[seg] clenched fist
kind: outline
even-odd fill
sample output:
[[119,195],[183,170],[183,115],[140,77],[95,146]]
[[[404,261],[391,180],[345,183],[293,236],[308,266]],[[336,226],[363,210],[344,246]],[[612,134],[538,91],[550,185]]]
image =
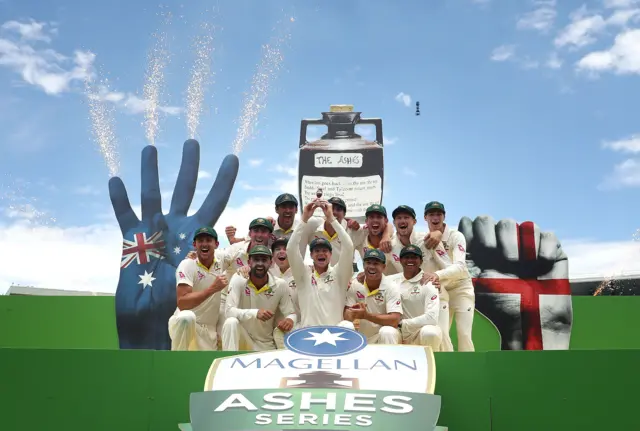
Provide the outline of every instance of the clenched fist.
[[541,232],[537,225],[532,222],[517,223],[512,220],[501,220],[497,223],[489,216],[479,216],[473,221],[466,217],[461,219],[458,230],[465,236],[467,247],[467,265],[473,279],[476,298],[476,308],[494,323],[501,335],[503,350],[569,350],[571,327],[573,318],[570,286],[568,278],[568,259],[555,235],[550,232]]

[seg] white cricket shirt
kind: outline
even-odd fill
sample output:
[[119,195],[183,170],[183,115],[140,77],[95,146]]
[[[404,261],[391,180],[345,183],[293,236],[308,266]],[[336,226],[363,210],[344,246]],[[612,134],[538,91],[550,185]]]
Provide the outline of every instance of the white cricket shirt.
[[275,327],[275,319],[272,318],[265,322],[258,320],[257,316],[259,309],[270,310],[275,316],[277,309],[285,316],[292,319],[295,325],[296,319],[295,313],[286,284],[283,280],[274,277],[269,274],[267,283],[259,289],[249,280],[236,273],[231,280],[226,302],[226,317],[236,317],[252,339],[262,343],[269,343],[273,341],[273,331]]
[[[187,258],[181,262],[176,270],[176,285],[185,284],[191,287],[193,292],[197,292],[205,290],[210,287],[218,276],[224,274],[222,267],[222,259],[224,255],[222,251],[214,250],[214,262],[210,268],[207,268],[196,259]],[[216,326],[221,313],[225,312],[222,303],[223,292],[219,292],[210,296],[197,306],[190,310],[196,315],[197,323]],[[179,313],[180,309],[176,307],[175,316]]]
[[[401,296],[399,288],[394,282],[383,276],[378,289],[370,291],[366,284],[366,279],[364,284],[353,279],[347,291],[346,306],[350,307],[358,303],[364,303],[370,313],[375,314],[403,313],[403,309],[401,301]],[[381,325],[360,318],[360,324],[359,331],[368,338],[378,334]]]
[[466,263],[466,240],[463,234],[456,230],[449,229],[446,225],[442,237],[442,242],[449,258],[450,262],[448,266],[436,272],[440,279],[442,286],[447,290],[458,288],[469,288],[473,290],[473,284]]
[[353,242],[342,225],[335,218],[331,224],[336,231],[342,244],[342,252],[336,266],[330,265],[327,271],[321,275],[304,263],[301,255],[297,252],[301,239],[306,237],[314,226],[301,221],[292,234],[287,247],[287,252],[291,269],[294,277],[301,316],[301,327],[316,326],[336,325],[343,320],[343,314],[346,298],[346,292],[353,273]]
[[424,325],[438,325],[438,320],[440,308],[438,291],[431,282],[421,285],[420,282],[424,273],[421,270],[416,276],[410,279],[405,279],[403,272],[388,277],[389,281],[396,283],[400,291],[403,312],[402,327],[402,333],[408,335],[416,334]]
[[[369,231],[366,225],[362,225],[359,230],[354,233],[353,236],[354,247],[363,261],[366,250],[370,249],[374,249],[377,247],[372,246],[369,241]],[[392,260],[392,253],[385,253],[386,265],[384,275],[392,275],[398,272],[394,266],[389,264]]]

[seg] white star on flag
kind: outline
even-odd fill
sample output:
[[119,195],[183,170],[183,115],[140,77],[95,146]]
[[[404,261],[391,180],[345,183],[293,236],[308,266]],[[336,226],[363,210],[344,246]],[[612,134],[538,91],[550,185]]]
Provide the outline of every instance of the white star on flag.
[[344,332],[335,333],[331,333],[328,329],[324,329],[322,333],[308,331],[308,334],[312,336],[304,339],[305,340],[315,341],[314,347],[323,344],[330,344],[337,347],[336,341],[348,341],[348,339],[340,337]]
[[142,279],[137,283],[143,285],[143,288],[147,288],[145,287],[150,286],[152,287],[152,283],[156,278],[153,277],[153,272],[149,273],[145,270],[144,274],[138,276]]
[[186,238],[186,234],[184,233],[180,233],[179,236],[180,240],[185,240]]
[[176,246],[173,250],[176,255],[180,254],[181,250],[181,248]]

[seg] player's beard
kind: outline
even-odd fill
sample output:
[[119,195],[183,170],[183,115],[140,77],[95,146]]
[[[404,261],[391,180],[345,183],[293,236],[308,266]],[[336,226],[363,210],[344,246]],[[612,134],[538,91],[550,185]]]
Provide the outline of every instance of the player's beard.
[[261,279],[265,277],[267,273],[267,269],[265,266],[261,265],[257,265],[251,268],[251,275],[252,275],[256,278]]

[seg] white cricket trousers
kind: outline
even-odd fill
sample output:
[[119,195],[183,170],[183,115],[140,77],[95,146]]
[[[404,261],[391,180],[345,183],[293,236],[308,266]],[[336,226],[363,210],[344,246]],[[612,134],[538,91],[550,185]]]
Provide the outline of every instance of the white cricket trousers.
[[401,334],[399,330],[393,327],[389,326],[381,326],[378,333],[367,338],[367,344],[400,344],[402,339]]
[[442,339],[442,329],[437,325],[425,325],[417,332],[410,334],[403,334],[403,342],[406,344],[429,346],[436,352],[440,350]]
[[266,342],[253,339],[236,317],[227,317],[222,327],[222,350],[227,351],[262,351],[273,350],[276,348],[275,341],[272,339]]
[[169,333],[171,340],[171,350],[176,351],[199,351],[218,350],[216,327],[198,323],[194,312],[190,310],[182,310],[170,317],[168,324]]

